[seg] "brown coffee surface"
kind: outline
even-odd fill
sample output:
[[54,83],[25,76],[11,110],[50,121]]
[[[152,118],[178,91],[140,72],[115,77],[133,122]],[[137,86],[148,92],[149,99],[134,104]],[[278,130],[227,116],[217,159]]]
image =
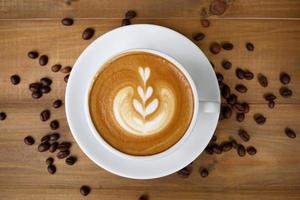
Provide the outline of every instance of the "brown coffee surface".
[[116,149],[127,154],[142,156],[156,154],[166,150],[178,142],[185,133],[189,126],[193,116],[194,102],[192,89],[185,75],[173,64],[169,61],[157,55],[145,52],[129,52],[118,56],[112,59],[104,65],[95,77],[89,96],[89,109],[91,117],[95,127],[102,138],[109,144]]

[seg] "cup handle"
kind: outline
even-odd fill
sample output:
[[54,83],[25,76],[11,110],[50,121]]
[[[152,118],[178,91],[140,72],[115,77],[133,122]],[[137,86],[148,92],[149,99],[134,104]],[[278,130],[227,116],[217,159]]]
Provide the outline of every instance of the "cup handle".
[[199,101],[199,109],[201,112],[208,113],[218,113],[220,110],[220,104],[219,102],[207,101]]

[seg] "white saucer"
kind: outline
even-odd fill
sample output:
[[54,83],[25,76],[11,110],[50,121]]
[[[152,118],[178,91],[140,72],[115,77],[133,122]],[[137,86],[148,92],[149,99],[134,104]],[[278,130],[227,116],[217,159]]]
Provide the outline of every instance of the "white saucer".
[[113,56],[130,49],[137,49],[141,48],[152,49],[169,55],[178,61],[190,74],[196,86],[200,102],[199,105],[201,108],[201,101],[210,101],[220,103],[220,94],[218,85],[215,74],[208,60],[201,50],[192,42],[184,36],[170,29],[164,27],[153,25],[142,24],[140,25],[131,25],[115,29],[101,36],[86,48],[75,63],[68,81],[65,100],[66,104],[66,113],[68,122],[72,133],[76,141],[85,154],[98,165],[107,170],[120,176],[137,179],[147,179],[156,178],[168,175],[177,171],[184,167],[194,160],[204,149],[208,143],[214,132],[218,121],[219,113],[209,113],[199,112],[195,126],[189,137],[185,141],[180,148],[165,157],[159,157],[156,159],[132,159],[115,154],[103,146],[95,137],[88,123],[87,110],[85,109],[86,95],[90,85],[91,79],[105,61]]

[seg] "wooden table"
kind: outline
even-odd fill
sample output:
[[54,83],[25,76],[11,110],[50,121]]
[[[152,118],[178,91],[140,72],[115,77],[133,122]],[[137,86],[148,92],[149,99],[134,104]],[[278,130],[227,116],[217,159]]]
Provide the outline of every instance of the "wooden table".
[[[173,199],[195,200],[212,199],[300,199],[300,40],[300,0],[239,0],[231,1],[228,10],[221,16],[210,16],[211,27],[203,28],[200,23],[202,8],[208,8],[210,1],[180,0],[121,0],[117,1],[101,0],[73,0],[69,6],[64,0],[0,0],[0,111],[7,112],[7,119],[0,122],[0,199],[16,199],[20,200],[35,199],[97,199],[102,200],[137,199],[142,194],[147,193],[152,200]],[[63,80],[64,74],[51,72],[50,68],[53,64],[72,65],[83,50],[95,39],[102,34],[119,26],[121,20],[128,9],[135,9],[139,16],[131,21],[135,23],[150,23],[169,27],[191,38],[193,34],[200,31],[206,34],[206,38],[197,44],[215,65],[215,70],[224,74],[225,80],[232,88],[239,82],[248,86],[248,93],[238,95],[240,100],[249,102],[251,109],[244,122],[238,123],[234,116],[219,123],[216,133],[219,142],[232,136],[242,143],[237,134],[239,128],[247,129],[252,138],[248,143],[242,142],[246,146],[254,145],[259,152],[254,156],[239,157],[235,150],[219,155],[209,155],[203,152],[192,165],[193,170],[191,175],[184,179],[175,174],[162,178],[144,181],[132,180],[116,176],[100,168],[87,158],[74,141],[67,125],[64,108],[55,109],[51,108],[52,102],[58,98],[63,99],[66,85]],[[50,132],[49,123],[40,122],[39,112],[48,107],[52,113],[52,119],[58,119],[62,125],[59,129],[63,139],[73,141],[72,153],[80,158],[74,166],[66,166],[63,160],[56,160],[57,172],[53,176],[47,173],[45,159],[54,154],[37,152],[37,143],[33,146],[28,146],[23,143],[23,138],[31,134],[37,141],[45,134]],[[32,100],[27,84],[38,80],[45,75],[53,79],[52,92],[37,100]],[[252,81],[238,80],[235,76],[236,67],[252,70],[256,76],[259,71],[268,77],[269,85],[266,89],[260,86],[255,77]],[[281,86],[279,75],[281,71],[289,72],[293,81],[287,86],[294,91],[293,97],[286,99],[281,97],[278,91]],[[209,44],[215,42],[231,41],[234,45],[233,51],[223,51],[217,55],[212,55],[209,51]],[[49,56],[49,64],[44,67],[39,66],[38,61],[27,58],[27,52],[34,49]],[[272,92],[277,96],[275,109],[269,109],[262,95],[268,92]],[[93,27],[97,31],[92,40],[81,40],[82,31],[87,27]],[[259,126],[253,121],[254,113],[263,113],[267,118],[266,124]],[[287,125],[299,133],[297,139],[290,139],[283,133]],[[86,184],[92,187],[90,195],[84,198],[79,193],[80,186]],[[71,27],[62,26],[60,21],[63,17],[73,17],[76,23]],[[9,81],[11,75],[16,73],[21,76],[21,84],[14,86]],[[224,70],[220,64],[223,59],[228,59],[234,64],[230,70]],[[207,178],[203,178],[198,174],[201,167],[207,167],[210,173]],[[245,49],[245,44],[249,40],[255,45],[255,50],[251,53]]]

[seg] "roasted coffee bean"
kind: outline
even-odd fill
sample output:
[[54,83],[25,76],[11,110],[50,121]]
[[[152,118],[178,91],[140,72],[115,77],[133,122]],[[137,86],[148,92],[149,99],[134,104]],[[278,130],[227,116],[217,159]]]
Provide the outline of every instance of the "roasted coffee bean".
[[24,139],[24,143],[28,145],[33,145],[35,142],[34,138],[31,136],[26,136]]
[[230,141],[231,143],[233,148],[237,149],[238,145],[238,144],[235,139],[231,139]]
[[205,38],[205,34],[200,32],[200,33],[195,34],[193,37],[194,40],[196,41],[200,41],[204,39]]
[[245,111],[245,107],[240,103],[236,103],[233,105],[233,110],[234,108],[235,112],[240,113],[244,113]]
[[228,106],[223,106],[222,108],[222,112],[225,119],[229,119],[231,117],[232,113],[232,111],[230,107]]
[[245,147],[243,145],[239,144],[238,143],[237,152],[240,157],[241,157],[245,156],[246,152]]
[[254,116],[254,120],[255,120],[257,124],[261,125],[265,123],[266,122],[266,118],[262,115],[261,114],[257,114],[255,115]]
[[221,15],[226,11],[227,5],[225,1],[223,0],[213,0],[210,5],[209,9],[211,14],[216,15]]
[[285,87],[281,87],[279,91],[279,93],[280,93],[282,97],[286,98],[291,97],[293,93],[292,90],[288,89],[290,88]]
[[127,19],[131,19],[136,17],[137,15],[137,14],[134,10],[130,10],[126,12],[125,17]]
[[205,178],[206,177],[210,174],[209,173],[207,169],[205,168],[203,168],[200,172],[201,177]]
[[36,91],[32,92],[32,98],[37,99],[41,98],[42,96],[42,92],[40,91]]
[[47,94],[45,93],[49,93],[51,90],[52,89],[48,86],[42,86],[41,88],[41,92]]
[[238,133],[238,134],[243,141],[248,142],[250,140],[250,136],[247,131],[243,130],[245,129],[240,129]]
[[220,121],[225,119],[223,112],[221,111],[219,115],[219,119],[218,120]]
[[241,68],[237,68],[235,72],[237,77],[240,79],[244,79],[244,72]]
[[69,78],[69,74],[64,77],[64,81],[67,83]]
[[273,101],[269,101],[268,103],[268,107],[272,109],[275,107],[275,102]]
[[63,67],[60,71],[60,72],[65,73],[70,73],[72,69],[72,67],[70,66],[67,66]]
[[82,39],[87,40],[91,39],[93,36],[95,32],[96,31],[92,28],[87,28],[83,31],[82,35]]
[[244,121],[245,117],[245,114],[243,113],[239,113],[236,115],[236,119],[239,123],[240,122]]
[[74,156],[70,156],[65,160],[66,164],[70,165],[74,165],[74,164],[77,160],[78,159]]
[[41,121],[48,121],[46,120],[50,119],[51,114],[49,110],[44,110],[40,113],[40,117]]
[[280,80],[282,84],[287,85],[289,82],[290,84],[291,77],[290,79],[290,75],[284,72],[283,71],[280,75]]
[[226,42],[222,44],[222,48],[225,50],[232,50],[233,48],[233,44],[229,42]]
[[53,153],[54,152],[57,150],[59,144],[57,143],[59,142],[55,142],[51,144],[49,150],[49,152]]
[[68,155],[69,157],[70,151],[68,150],[64,150],[66,151],[59,151],[57,154],[57,158],[62,159],[67,157]]
[[123,26],[131,25],[131,23],[129,19],[123,19],[121,23],[122,27]]
[[222,143],[221,144],[220,146],[222,150],[224,152],[230,151],[232,148],[232,143],[230,141],[227,141]]
[[222,82],[223,80],[223,75],[222,74],[217,72],[216,75],[218,82]]
[[5,120],[7,116],[5,112],[0,112],[0,119],[1,121]]
[[48,166],[47,169],[50,174],[54,174],[56,172],[56,168],[54,164],[53,166],[52,164]]
[[296,134],[293,130],[289,128],[285,128],[285,133],[288,137],[293,139],[296,138]]
[[269,94],[264,95],[265,100],[268,101],[273,101],[277,98],[276,97],[274,94],[270,93],[267,93]]
[[268,81],[266,76],[260,73],[258,75],[258,81],[262,87],[267,87],[268,85]]
[[249,146],[249,148],[248,146],[246,150],[249,155],[255,155],[257,152],[256,148],[252,146]]
[[56,64],[52,66],[51,69],[53,72],[57,72],[60,71],[60,70],[62,66],[60,64]]
[[234,94],[230,94],[228,98],[226,99],[228,104],[233,105],[237,102],[237,96]]
[[29,53],[27,54],[29,58],[34,59],[36,59],[39,55],[40,54],[36,51],[29,51],[31,52],[27,52]]
[[217,136],[216,135],[212,135],[214,136],[212,137],[210,142],[215,142],[217,140]]
[[211,53],[216,54],[217,54],[221,51],[221,47],[219,43],[214,42],[214,44],[213,42],[210,46],[210,49]]
[[252,43],[248,42],[247,44],[246,42],[246,49],[249,51],[253,51],[254,49],[254,45]]
[[10,78],[11,83],[14,85],[15,85],[19,84],[21,80],[19,75],[15,74],[16,75],[12,75]]
[[222,149],[221,148],[218,144],[212,144],[212,148],[214,153],[219,154],[223,153],[222,152]]
[[39,64],[42,66],[43,66],[47,65],[48,61],[48,56],[47,55],[44,55],[40,56],[39,60]]
[[42,87],[41,83],[35,82],[37,83],[32,83],[29,85],[29,89],[31,92],[35,92],[40,91],[41,87]]
[[41,140],[42,143],[47,142],[49,142],[50,138],[50,135],[46,135],[42,137]]
[[63,142],[59,144],[58,147],[59,150],[62,151],[68,150],[71,146],[71,143],[69,142]]
[[244,113],[248,113],[250,109],[250,107],[248,103],[245,102],[241,104],[244,108]]
[[46,160],[46,165],[52,165],[54,163],[54,159],[52,157],[48,157]]
[[40,79],[40,83],[44,86],[50,86],[52,84],[52,80],[46,77]]
[[241,84],[237,84],[235,87],[235,88],[238,92],[243,93],[247,92],[248,88],[247,90],[247,87]]
[[50,144],[47,142],[43,142],[45,143],[41,143],[38,147],[38,151],[40,152],[45,152],[46,151],[50,148]]
[[70,26],[73,25],[74,21],[72,18],[65,18],[61,20],[61,23],[66,26]]
[[89,186],[85,185],[84,185],[80,187],[80,192],[83,196],[87,196],[90,192],[90,190],[91,190]]
[[232,63],[226,60],[222,61],[222,67],[227,70],[231,68],[232,64]]
[[209,144],[205,149],[206,153],[210,155],[213,154],[213,150],[212,145]]
[[210,25],[210,21],[206,19],[201,19],[201,23],[202,27],[209,27]]
[[61,107],[62,103],[63,102],[59,99],[58,99],[53,102],[53,106],[54,108],[58,108]]
[[53,130],[55,130],[59,128],[59,122],[56,120],[54,120],[50,122],[50,128]]
[[224,84],[224,85],[221,90],[221,94],[223,98],[227,99],[229,97],[230,93],[230,89],[228,85]]
[[60,134],[58,133],[53,133],[49,135],[50,139],[51,142],[56,141],[60,138]]
[[149,196],[146,194],[144,194],[140,196],[139,199],[140,200],[149,200]]
[[243,77],[247,80],[252,80],[254,78],[254,74],[251,72],[247,70],[244,70],[243,73]]
[[191,173],[191,168],[189,167],[185,167],[183,168],[176,173],[181,177],[184,178],[190,177],[189,176]]

